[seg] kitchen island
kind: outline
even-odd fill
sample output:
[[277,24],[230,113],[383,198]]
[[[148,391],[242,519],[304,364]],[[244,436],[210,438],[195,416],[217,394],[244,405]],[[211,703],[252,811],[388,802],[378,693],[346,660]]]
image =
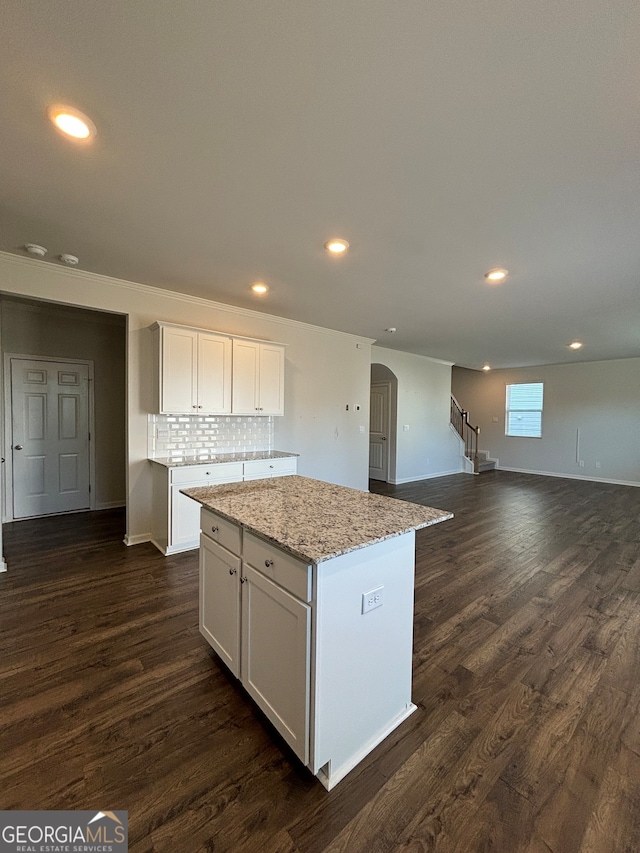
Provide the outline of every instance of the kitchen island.
[[416,709],[411,700],[415,531],[453,517],[448,512],[294,475],[289,477],[183,490],[184,494],[201,504],[199,625],[203,635],[297,755],[329,790]]

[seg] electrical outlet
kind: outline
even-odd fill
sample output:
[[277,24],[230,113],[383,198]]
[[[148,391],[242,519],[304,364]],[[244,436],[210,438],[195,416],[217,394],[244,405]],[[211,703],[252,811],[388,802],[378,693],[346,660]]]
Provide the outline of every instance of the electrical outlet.
[[360,433],[365,433],[365,427],[364,425],[360,425],[359,429]]
[[368,592],[362,594],[362,613],[364,614],[383,605],[383,593],[384,587],[382,586]]
[[579,467],[583,468],[585,467],[585,463],[584,460],[580,460],[579,463]]
[[595,467],[596,469],[600,469],[601,467],[601,463],[600,461],[596,461],[595,463]]
[[410,425],[408,424],[404,424],[403,427],[403,431],[409,431],[410,427]]

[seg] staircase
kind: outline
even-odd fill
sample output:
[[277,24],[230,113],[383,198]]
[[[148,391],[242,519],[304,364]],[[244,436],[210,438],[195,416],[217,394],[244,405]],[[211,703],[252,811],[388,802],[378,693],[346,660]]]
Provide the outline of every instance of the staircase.
[[463,410],[455,398],[451,394],[450,424],[464,444],[464,456],[472,468],[474,475],[496,469],[496,461],[489,458],[487,451],[478,450],[478,440],[481,428],[470,423],[467,411]]

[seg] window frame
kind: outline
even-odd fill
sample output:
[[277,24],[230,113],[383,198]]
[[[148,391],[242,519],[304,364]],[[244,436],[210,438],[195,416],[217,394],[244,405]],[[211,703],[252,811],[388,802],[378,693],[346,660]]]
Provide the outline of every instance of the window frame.
[[[544,400],[544,381],[536,381],[534,382],[519,382],[507,383],[505,387],[505,437],[514,438],[533,438],[538,439],[542,438],[543,424]],[[513,402],[510,398],[511,394],[510,389],[515,388],[521,386],[540,386],[540,404],[539,408],[535,407],[527,408],[513,408]],[[539,432],[535,434],[531,433],[524,434],[520,433],[509,432],[510,422],[510,416],[516,413],[529,414],[539,414]]]

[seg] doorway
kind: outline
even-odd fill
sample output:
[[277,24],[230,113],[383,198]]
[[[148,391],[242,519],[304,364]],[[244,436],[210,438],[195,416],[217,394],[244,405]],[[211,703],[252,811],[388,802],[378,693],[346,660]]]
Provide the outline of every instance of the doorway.
[[[112,509],[126,505],[126,368],[127,328],[125,315],[0,293],[0,332],[4,369],[0,374],[4,388],[1,395],[3,401],[2,426],[3,443],[2,522],[55,513]],[[17,434],[19,424],[14,424],[12,395],[11,358],[32,361],[27,393],[29,410],[22,414],[23,424],[27,422],[32,438],[53,425],[60,430],[61,440],[71,442],[73,434],[78,433],[77,446],[70,450],[60,447],[56,464],[42,457],[49,455],[31,450],[32,458],[21,475],[19,456],[28,446]],[[45,391],[43,370],[55,374],[56,390]],[[14,495],[14,485],[21,487],[26,479],[28,496],[26,509],[19,494]],[[51,477],[58,478],[60,488],[56,502],[51,503]],[[87,399],[76,395],[84,383],[87,389]],[[17,473],[12,470],[14,461],[18,467]],[[14,450],[16,444],[22,445],[22,450]]]
[[394,483],[396,478],[398,380],[394,373],[385,365],[374,363],[371,368],[369,453],[369,478],[378,481]]
[[389,455],[389,436],[390,432],[389,423],[391,389],[389,381],[380,383],[372,383],[370,390],[370,421],[369,444],[369,478],[388,482]]
[[13,478],[13,520],[92,508],[91,491],[93,468],[90,450],[90,439],[93,405],[92,382],[94,365],[90,362],[73,362],[69,360],[37,357],[20,357],[7,355],[5,359],[8,370],[6,385],[10,403],[11,451],[7,475]]

